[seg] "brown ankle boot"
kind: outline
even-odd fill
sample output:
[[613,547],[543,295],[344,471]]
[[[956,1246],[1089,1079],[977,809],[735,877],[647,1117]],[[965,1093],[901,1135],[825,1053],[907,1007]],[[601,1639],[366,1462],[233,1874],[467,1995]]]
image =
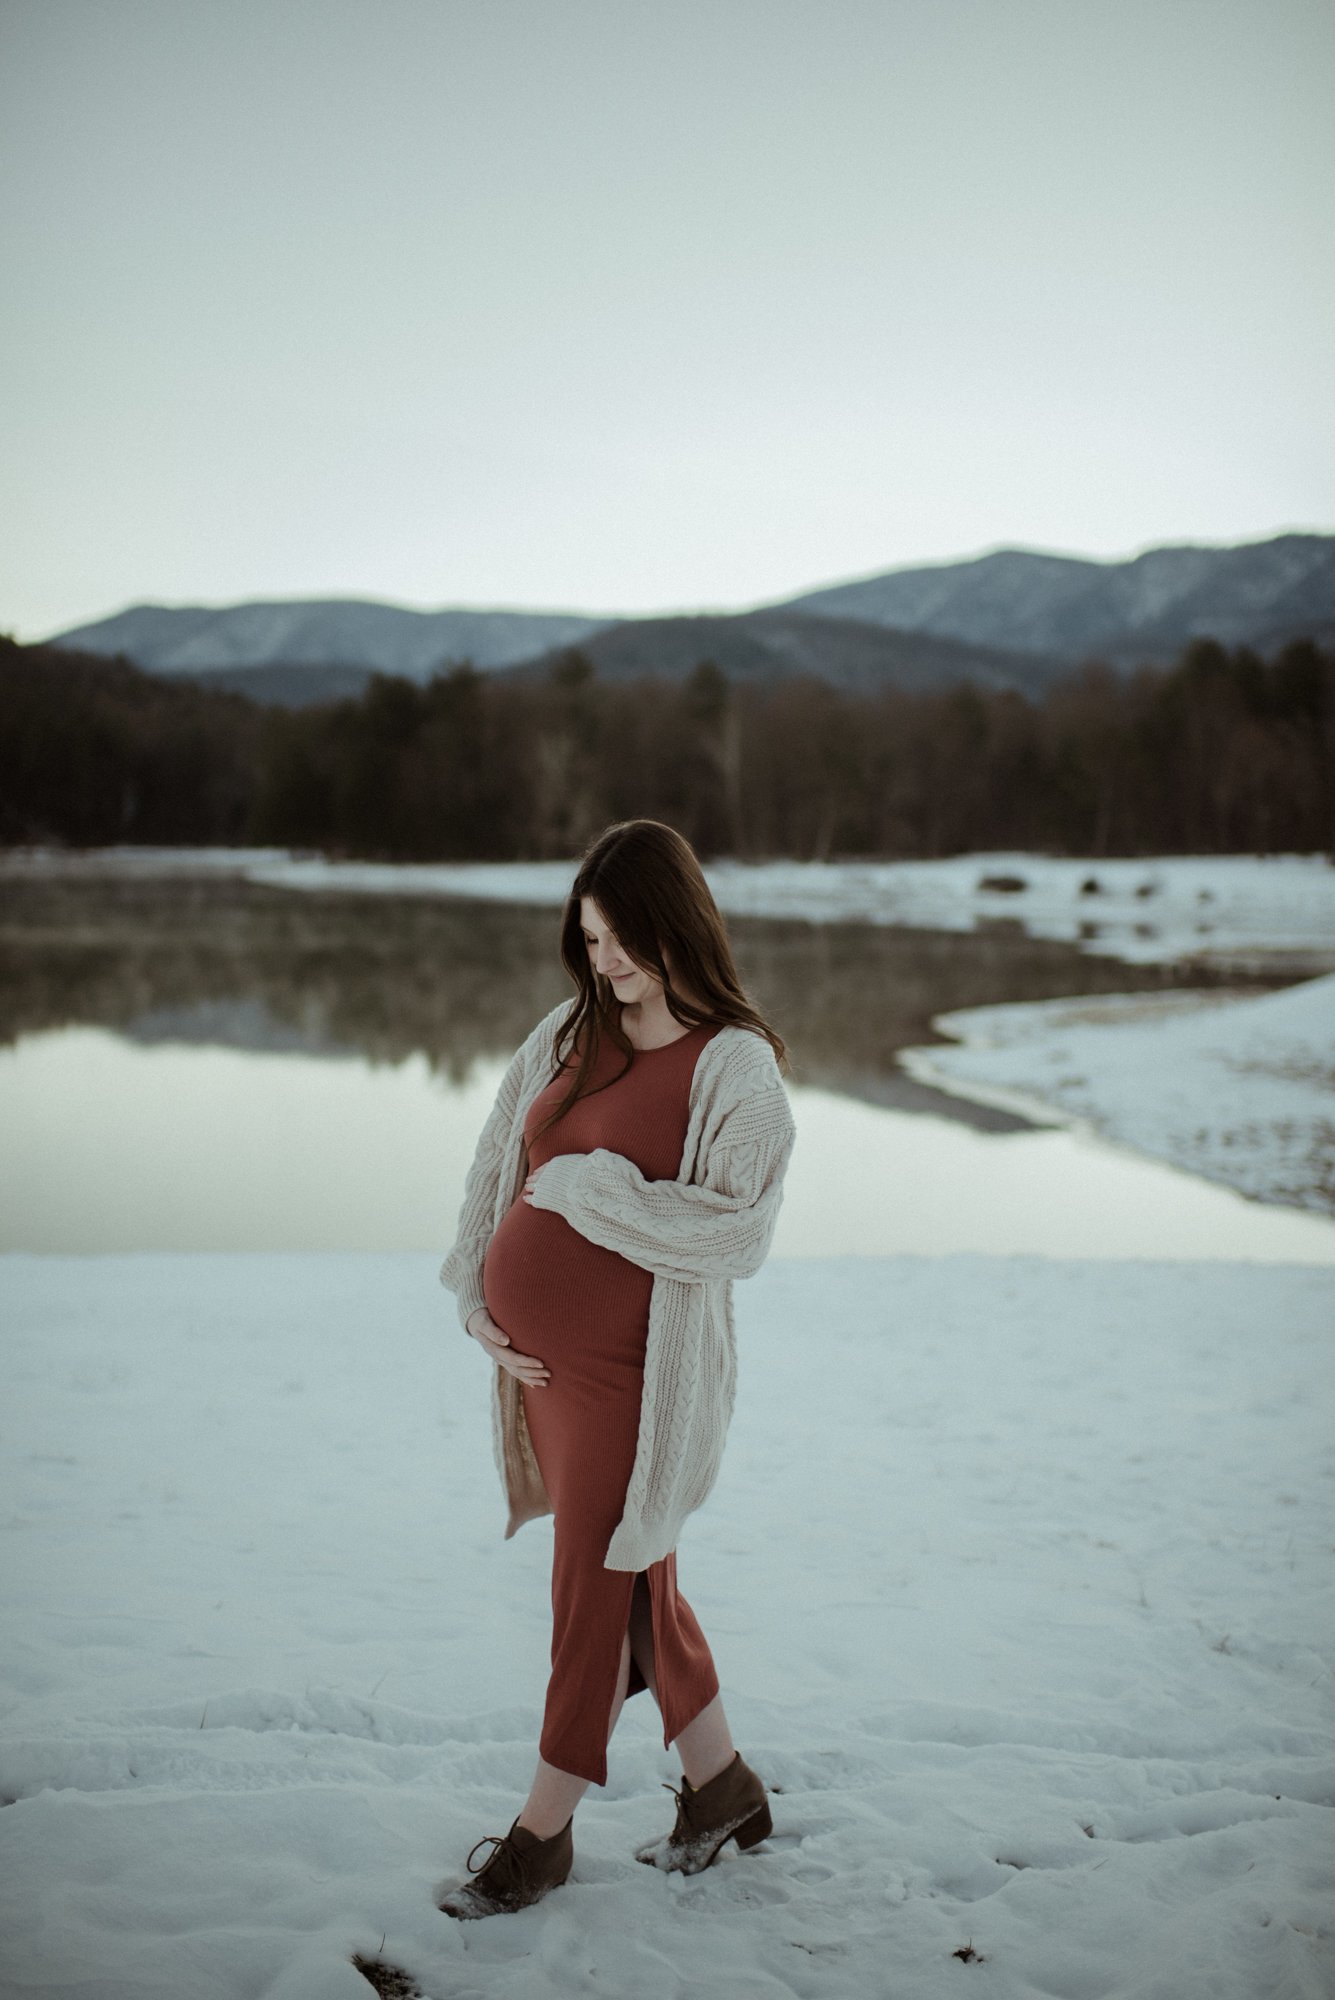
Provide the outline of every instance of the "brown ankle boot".
[[735,1839],[740,1850],[749,1849],[772,1832],[772,1822],[765,1785],[743,1760],[738,1750],[729,1766],[696,1790],[682,1774],[682,1791],[665,1784],[677,1800],[677,1819],[671,1834],[634,1850],[637,1859],[667,1871],[698,1872],[713,1863],[729,1837]]
[[[467,1866],[476,1879],[448,1892],[436,1905],[444,1913],[460,1919],[483,1917],[498,1912],[514,1912],[536,1901],[568,1878],[573,1862],[572,1816],[561,1830],[546,1839],[539,1838],[515,1819],[505,1837],[483,1836],[470,1851]],[[486,1841],[494,1842],[491,1856],[474,1870],[471,1854]]]

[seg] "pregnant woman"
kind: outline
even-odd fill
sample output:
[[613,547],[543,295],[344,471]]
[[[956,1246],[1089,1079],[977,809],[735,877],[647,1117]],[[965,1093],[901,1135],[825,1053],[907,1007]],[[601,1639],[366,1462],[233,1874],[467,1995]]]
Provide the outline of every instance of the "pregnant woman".
[[573,1862],[573,1812],[589,1784],[607,1783],[607,1747],[624,1699],[648,1689],[684,1768],[672,1832],[637,1849],[637,1859],[694,1873],[712,1862],[728,1838],[749,1849],[772,1830],[765,1785],[734,1748],[702,1627],[677,1585],[676,1536],[716,1482],[737,1385],[732,1283],[764,1262],[796,1133],[779,1066],[784,1044],[743,993],[717,905],[690,844],[674,828],[640,818],[608,827],[586,850],[565,903],[560,954],[578,989],[533,1029],[508,1068],[469,1170],[455,1243],[441,1269],[463,1324],[493,1362],[493,1445],[509,1508],[506,1539],[532,1517],[554,1514],[551,1670],[531,1791],[472,1876],[437,1903],[456,1918],[518,1910],[566,1880]]

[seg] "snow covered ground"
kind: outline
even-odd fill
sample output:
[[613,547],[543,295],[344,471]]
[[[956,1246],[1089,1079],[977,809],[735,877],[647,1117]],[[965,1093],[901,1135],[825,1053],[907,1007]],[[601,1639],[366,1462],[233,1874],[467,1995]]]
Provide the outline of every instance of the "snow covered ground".
[[202,1254],[0,1258],[6,1360],[5,1628],[0,1647],[0,1897],[5,1993],[61,2000],[358,2000],[354,1950],[407,1968],[427,1999],[933,2000],[968,1992],[1077,2000],[1317,2000],[1335,1990],[1335,1708],[1333,1704],[1335,1271],[1301,1266],[1059,1261],[1021,1255],[772,1260],[735,1293],[741,1361],[738,1408],[719,1484],[680,1540],[680,1579],[712,1641],[736,1740],[773,1790],[774,1836],[690,1880],[638,1866],[632,1845],[669,1825],[678,1773],[646,1693],[628,1703],[613,1741],[609,1783],[577,1808],[573,1879],[530,1911],[461,1925],[435,1912],[432,1891],[462,1876],[470,1844],[509,1827],[532,1774],[548,1662],[550,1521],[529,1523],[507,1544],[489,1437],[487,1363],[459,1331],[432,1254]]
[[[1177,856],[1091,860],[1006,851],[973,853],[933,861],[709,863],[705,873],[724,913],[831,921],[863,921],[961,931],[997,917],[1017,920],[1031,935],[1069,941],[1134,962],[1157,962],[1184,954],[1266,965],[1292,959],[1296,972],[1335,969],[1335,870],[1322,855]],[[142,873],[213,869],[292,889],[458,895],[559,907],[568,891],[577,862],[385,864],[337,861],[275,849],[160,849],[125,847],[78,852],[28,847],[0,854],[0,870],[57,873],[116,869]],[[1023,886],[984,887],[999,880]]]
[[960,1045],[900,1051],[900,1061],[920,1080],[1029,1111],[1048,1109],[1106,1137],[1259,1198],[1335,1215],[1335,973],[1260,996],[1198,991],[1084,997],[956,1010],[934,1017],[935,1028],[962,1037]]

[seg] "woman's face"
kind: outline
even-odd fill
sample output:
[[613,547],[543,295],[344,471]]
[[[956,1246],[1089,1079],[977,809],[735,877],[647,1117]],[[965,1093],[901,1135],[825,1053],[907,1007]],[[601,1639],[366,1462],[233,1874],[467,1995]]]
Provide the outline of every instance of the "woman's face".
[[585,896],[581,898],[581,922],[591,968],[608,978],[615,997],[624,1007],[648,1000],[663,990],[663,982],[654,975],[639,968],[621,947],[598,906],[592,898]]

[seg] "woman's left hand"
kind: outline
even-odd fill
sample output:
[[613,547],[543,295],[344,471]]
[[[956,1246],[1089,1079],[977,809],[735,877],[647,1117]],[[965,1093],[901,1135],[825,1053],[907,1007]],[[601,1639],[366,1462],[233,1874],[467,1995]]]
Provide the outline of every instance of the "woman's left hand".
[[532,1200],[531,1191],[536,1180],[543,1170],[544,1162],[530,1172],[526,1178],[522,1192],[522,1198],[532,1206]]

